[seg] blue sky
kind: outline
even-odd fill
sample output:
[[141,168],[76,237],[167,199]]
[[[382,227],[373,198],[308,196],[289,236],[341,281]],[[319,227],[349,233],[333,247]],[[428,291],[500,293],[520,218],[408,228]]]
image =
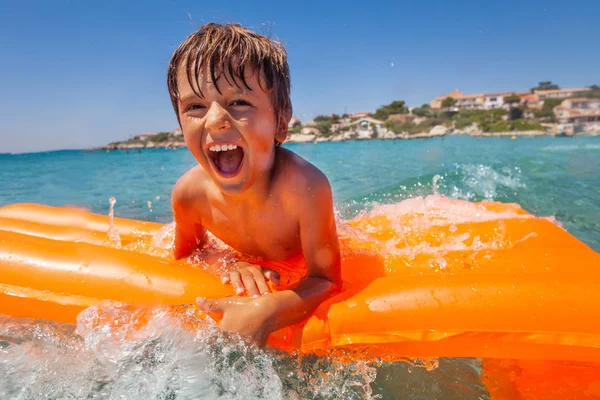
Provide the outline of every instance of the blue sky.
[[0,152],[20,152],[70,148],[86,148],[128,138],[135,133],[173,130],[177,124],[166,89],[165,76],[167,63],[172,52],[186,36],[205,22],[238,22],[261,33],[269,33],[283,42],[288,49],[292,80],[292,99],[296,116],[305,121],[319,114],[371,111],[394,100],[404,100],[412,106],[428,102],[434,97],[458,88],[466,92],[526,90],[542,80],[551,80],[566,88],[600,83],[600,23],[600,0],[583,0],[576,2],[554,1],[372,1],[368,2],[196,1],[133,2],[129,1],[24,1],[1,1],[0,21]]

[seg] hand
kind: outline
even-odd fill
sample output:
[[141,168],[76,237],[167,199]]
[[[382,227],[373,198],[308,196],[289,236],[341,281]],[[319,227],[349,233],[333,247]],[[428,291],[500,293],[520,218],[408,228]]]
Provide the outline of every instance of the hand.
[[267,296],[256,299],[252,299],[245,297],[236,296],[214,300],[202,298],[198,298],[196,301],[201,310],[212,316],[218,315],[222,317],[220,324],[221,329],[231,332],[235,332],[255,343],[257,346],[261,347],[265,344],[269,334],[274,330],[275,324],[275,309]]
[[232,270],[222,275],[221,279],[223,283],[232,283],[237,295],[241,295],[245,291],[251,297],[256,298],[270,292],[269,288],[267,285],[266,280],[272,281],[273,283],[278,284],[280,278],[278,273],[270,269],[260,267],[260,266],[244,262],[239,262],[234,265]]

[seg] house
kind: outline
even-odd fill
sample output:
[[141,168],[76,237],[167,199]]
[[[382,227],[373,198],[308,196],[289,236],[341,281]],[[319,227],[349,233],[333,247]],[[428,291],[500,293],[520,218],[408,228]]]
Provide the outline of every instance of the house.
[[526,94],[519,94],[519,95],[521,99],[521,105],[531,109],[541,110],[543,106],[543,104],[538,95],[536,94],[528,93],[524,93]]
[[368,112],[357,112],[351,115],[350,116],[351,119],[355,119],[367,117],[371,114]]
[[311,135],[309,134],[315,135],[319,135],[320,133],[321,132],[317,129],[313,127],[305,127],[301,129],[300,133],[304,135]]
[[456,106],[460,109],[482,109],[484,106],[484,94],[473,94],[471,95],[464,95],[457,99]]
[[156,135],[156,133],[142,133],[134,136],[134,139],[138,140],[145,141],[152,137]]
[[466,95],[462,93],[458,88],[456,90],[447,94],[440,96],[436,98],[430,102],[431,107],[435,109],[441,109],[444,100],[449,97],[456,100],[455,107],[458,109],[482,109],[484,106],[484,94],[476,94]]
[[515,95],[515,92],[504,92],[500,93],[496,93],[484,94],[484,104],[483,108],[486,110],[504,108],[505,106],[504,98],[510,96]]
[[182,136],[183,134],[181,129],[179,128],[177,128],[170,132],[171,137],[172,136]]
[[559,123],[559,128],[567,134],[590,133],[600,133],[600,99],[581,98],[565,99],[560,105],[555,107],[553,111]]
[[518,95],[521,99],[521,104],[525,105],[531,108],[537,108],[541,109],[544,99],[566,98],[582,92],[589,91],[589,88],[575,88],[571,89],[541,90],[535,90],[534,93],[526,92],[511,92],[472,94],[467,95],[457,89],[454,91],[436,98],[430,102],[431,107],[435,109],[441,109],[443,100],[450,97],[456,100],[455,109],[483,109],[487,110],[508,107],[504,103],[504,98],[511,95]]
[[301,121],[298,119],[294,117],[292,117],[289,122],[288,125],[288,129],[296,128],[297,127],[301,126]]
[[358,139],[368,139],[388,132],[385,126],[384,121],[379,120],[369,117],[362,117],[352,123],[351,126],[353,127]]
[[585,92],[591,89],[586,87],[584,88],[561,89],[549,90],[534,90],[534,94],[538,95],[539,99],[543,101],[545,99],[554,99],[571,97],[575,94]]
[[433,100],[430,103],[431,108],[437,109],[441,109],[443,100],[448,97],[455,99],[459,98],[463,96],[463,94],[458,88],[454,91],[449,93],[442,96],[437,97]]

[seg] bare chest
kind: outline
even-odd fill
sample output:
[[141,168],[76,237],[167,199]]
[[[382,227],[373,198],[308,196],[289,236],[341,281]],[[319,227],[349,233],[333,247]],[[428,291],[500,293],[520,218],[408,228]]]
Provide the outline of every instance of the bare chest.
[[257,207],[231,207],[226,209],[217,207],[212,208],[210,214],[204,221],[204,225],[211,233],[230,246],[240,252],[269,259],[287,259],[297,254],[301,249],[298,222],[280,206],[273,203],[264,203]]

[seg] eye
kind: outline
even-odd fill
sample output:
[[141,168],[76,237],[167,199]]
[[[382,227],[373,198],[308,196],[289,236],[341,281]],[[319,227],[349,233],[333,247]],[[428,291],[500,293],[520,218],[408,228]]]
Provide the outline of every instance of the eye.
[[206,108],[204,105],[200,104],[191,104],[186,107],[185,106],[184,112],[194,111],[197,110],[201,110]]
[[240,99],[233,101],[231,104],[231,106],[252,106],[252,104],[245,100]]

